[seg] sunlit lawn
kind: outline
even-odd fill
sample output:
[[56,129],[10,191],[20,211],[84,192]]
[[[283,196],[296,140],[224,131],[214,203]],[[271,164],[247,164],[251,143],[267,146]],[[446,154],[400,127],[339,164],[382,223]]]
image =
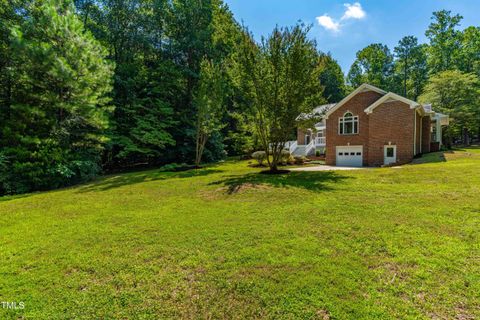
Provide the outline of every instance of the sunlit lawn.
[[148,171],[106,177],[90,184],[57,191],[0,199],[0,301],[25,302],[24,310],[0,309],[0,318],[55,319],[114,319],[204,318],[229,319],[253,318],[388,319],[472,319],[480,317],[480,149],[469,149],[445,154],[432,154],[418,161],[425,163],[393,168],[330,172],[295,172],[280,176],[261,175],[245,162],[229,162],[200,170],[175,173]]

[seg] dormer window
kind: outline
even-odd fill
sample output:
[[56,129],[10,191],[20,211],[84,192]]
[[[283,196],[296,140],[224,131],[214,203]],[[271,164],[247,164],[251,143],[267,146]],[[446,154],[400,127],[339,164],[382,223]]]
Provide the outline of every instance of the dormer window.
[[347,112],[342,116],[344,117],[339,118],[339,134],[341,135],[358,134],[358,130],[359,124],[358,116],[353,116],[352,112]]

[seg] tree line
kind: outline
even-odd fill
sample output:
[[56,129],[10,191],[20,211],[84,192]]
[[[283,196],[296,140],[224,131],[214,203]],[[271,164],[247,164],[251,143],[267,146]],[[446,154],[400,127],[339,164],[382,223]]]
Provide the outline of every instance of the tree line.
[[[427,33],[431,43],[420,45],[415,37],[403,38],[392,54],[386,46],[376,43],[360,51],[346,78],[332,54],[322,52],[308,36],[309,27],[301,24],[288,28],[276,27],[268,37],[256,42],[248,29],[237,22],[226,5],[220,0],[11,0],[0,2],[0,194],[10,194],[55,188],[85,181],[101,173],[174,163],[200,163],[220,160],[229,155],[248,154],[255,150],[266,150],[271,168],[276,169],[284,141],[293,139],[298,114],[309,111],[318,104],[337,102],[363,81],[416,99],[424,97],[458,120],[450,136],[470,136],[479,125],[477,93],[480,70],[478,26],[457,31],[461,17],[446,11],[436,12]],[[453,79],[465,95],[443,94]]]

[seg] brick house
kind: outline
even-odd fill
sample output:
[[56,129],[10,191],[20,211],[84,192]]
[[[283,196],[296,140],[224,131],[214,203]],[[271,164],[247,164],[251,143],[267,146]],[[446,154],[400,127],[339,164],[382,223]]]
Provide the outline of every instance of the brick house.
[[289,143],[287,147],[294,155],[311,155],[319,152],[326,155],[326,161],[327,165],[350,166],[377,166],[409,163],[416,155],[438,150],[441,144],[441,135],[442,126],[448,125],[448,116],[433,111],[430,105],[423,105],[391,92],[387,92],[367,84],[363,84],[338,103],[325,105],[315,108],[311,114],[320,118],[314,128],[297,130],[297,140]]

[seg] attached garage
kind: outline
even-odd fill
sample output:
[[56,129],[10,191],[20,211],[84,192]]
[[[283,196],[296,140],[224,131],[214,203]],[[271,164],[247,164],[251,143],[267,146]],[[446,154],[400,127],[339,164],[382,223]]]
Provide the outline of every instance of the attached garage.
[[363,146],[336,146],[336,165],[338,166],[359,167],[363,166]]

